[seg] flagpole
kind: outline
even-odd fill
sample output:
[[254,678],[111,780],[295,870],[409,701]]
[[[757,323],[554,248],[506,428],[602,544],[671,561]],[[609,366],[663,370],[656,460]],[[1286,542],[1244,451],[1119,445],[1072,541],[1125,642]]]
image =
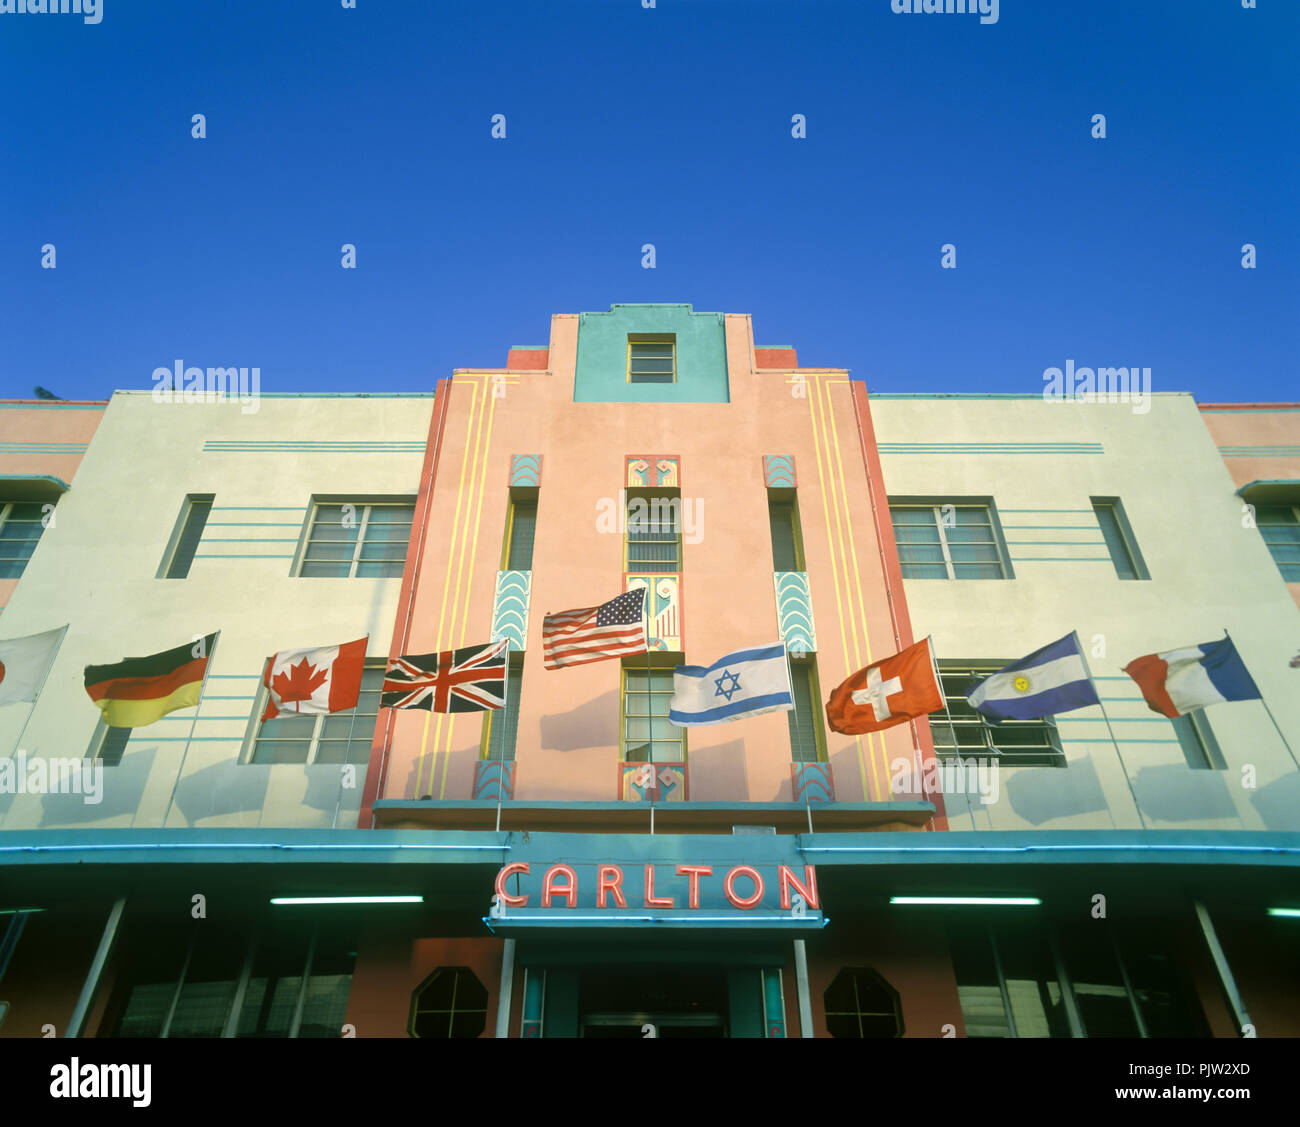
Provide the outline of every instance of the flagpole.
[[[506,656],[506,666],[504,671],[503,698],[504,703],[501,709],[503,720],[509,707],[509,678],[512,644],[507,641]],[[501,828],[501,819],[504,789],[505,770],[504,747],[501,761],[501,773],[498,783],[498,798],[497,803],[495,832],[499,833]],[[488,751],[491,756],[491,729],[495,721],[495,714],[497,710],[490,710],[488,720]]]
[[173,785],[167,806],[160,824],[160,828],[165,828],[167,819],[175,799],[175,795],[193,737],[203,698],[206,691],[206,681],[219,640],[220,630],[215,633],[211,649],[207,655],[207,664],[201,685],[199,697],[196,703],[190,731],[187,737],[176,779]]
[[[802,738],[801,727],[799,723],[798,704],[794,697],[794,690],[792,668],[789,650],[783,639],[783,647],[786,659],[788,680],[791,698],[794,705],[793,711],[796,737],[799,742]],[[805,784],[804,789],[805,802],[808,824],[810,835],[814,832],[808,788]],[[814,753],[816,750],[816,741],[814,736]]]
[[[1286,751],[1300,770],[1300,763],[1295,754],[1261,692],[1259,698],[1260,702],[1278,734]],[[1225,639],[1229,641],[1235,651],[1235,645],[1231,641],[1230,636],[1225,626]]]
[[652,587],[648,579],[643,590],[643,625],[646,660],[646,672],[647,720],[649,739],[647,752],[651,775],[648,800],[650,811],[650,835],[654,834],[655,815],[654,796],[658,781],[654,759],[654,727],[650,640],[650,598]]
[[70,624],[65,624],[54,654],[47,666],[28,713],[20,730],[15,745],[11,750],[9,758],[13,758],[21,748],[23,738],[34,712],[51,670],[56,661]]
[[[965,766],[961,759],[961,751],[959,746],[954,723],[947,702],[946,692],[937,665],[937,660],[933,650],[932,635],[926,635],[927,646],[931,661],[932,671],[944,705],[944,709],[952,740],[954,754],[962,768],[962,777],[965,781]],[[967,804],[972,823],[973,830],[978,830],[973,808],[969,795],[967,795]],[[939,778],[942,785],[942,771]],[[938,759],[936,754],[936,766]],[[922,793],[925,793],[922,785]]]
[[1103,719],[1113,744],[1132,799],[1134,804],[1141,828],[1147,828],[1135,791],[1107,713],[1102,702],[1102,697],[1095,684],[1076,628],[1072,633],[1076,647],[1089,680],[1098,698],[1098,706],[1102,713]]
[[[344,751],[344,769],[346,769],[348,757],[350,753],[350,746],[354,730],[356,717],[359,707],[360,701],[358,696],[358,704],[353,707],[347,740]],[[342,777],[340,783],[336,805],[331,826],[332,829],[337,828],[337,817],[341,808],[342,792]]]

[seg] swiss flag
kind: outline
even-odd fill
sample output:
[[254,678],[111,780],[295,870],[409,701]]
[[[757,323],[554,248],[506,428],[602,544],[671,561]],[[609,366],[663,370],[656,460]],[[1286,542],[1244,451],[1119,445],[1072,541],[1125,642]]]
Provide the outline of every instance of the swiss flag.
[[828,723],[834,731],[849,734],[859,734],[886,729],[943,708],[944,699],[935,675],[928,637],[891,657],[872,664],[855,673],[833,691],[826,706]]
[[348,710],[357,706],[368,637],[340,645],[282,651],[268,659],[262,680],[268,691],[268,700],[262,721],[282,715],[316,715]]

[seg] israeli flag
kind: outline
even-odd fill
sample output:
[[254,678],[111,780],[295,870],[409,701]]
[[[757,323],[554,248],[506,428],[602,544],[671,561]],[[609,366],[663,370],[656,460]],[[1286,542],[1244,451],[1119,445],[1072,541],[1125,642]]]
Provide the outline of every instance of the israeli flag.
[[674,672],[674,694],[670,702],[669,721],[681,727],[717,724],[774,711],[794,709],[785,644],[778,644],[737,651],[708,666],[678,666]]
[[1099,704],[1099,698],[1089,676],[1076,634],[1071,634],[990,675],[973,686],[966,698],[972,707],[994,722],[1010,719],[1033,719]]

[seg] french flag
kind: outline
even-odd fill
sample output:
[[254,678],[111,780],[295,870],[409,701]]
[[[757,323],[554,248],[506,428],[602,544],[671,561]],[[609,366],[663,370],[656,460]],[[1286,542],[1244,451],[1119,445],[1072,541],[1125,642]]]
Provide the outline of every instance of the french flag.
[[1195,709],[1222,702],[1259,699],[1261,695],[1230,639],[1225,636],[1223,640],[1140,657],[1129,663],[1124,670],[1138,685],[1151,710],[1174,719]]

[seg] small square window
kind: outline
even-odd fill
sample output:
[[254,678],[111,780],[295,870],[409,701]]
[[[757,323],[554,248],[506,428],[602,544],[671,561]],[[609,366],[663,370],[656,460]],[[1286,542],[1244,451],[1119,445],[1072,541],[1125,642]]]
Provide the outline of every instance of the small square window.
[[675,334],[643,334],[628,336],[628,383],[669,384],[676,382],[676,371]]
[[380,703],[381,689],[386,663],[368,663],[363,671],[358,704],[354,709],[323,715],[284,715],[262,722],[260,718],[266,707],[266,688],[262,687],[255,701],[251,748],[246,762],[257,764],[363,764],[368,761]]
[[930,726],[936,755],[940,758],[996,758],[1003,767],[1030,766],[1066,767],[1067,763],[1055,724],[1050,717],[1030,720],[1006,720],[994,725],[968,703],[967,694],[974,683],[1001,668],[1005,664],[957,665],[941,663],[940,674],[948,711],[930,714]]

